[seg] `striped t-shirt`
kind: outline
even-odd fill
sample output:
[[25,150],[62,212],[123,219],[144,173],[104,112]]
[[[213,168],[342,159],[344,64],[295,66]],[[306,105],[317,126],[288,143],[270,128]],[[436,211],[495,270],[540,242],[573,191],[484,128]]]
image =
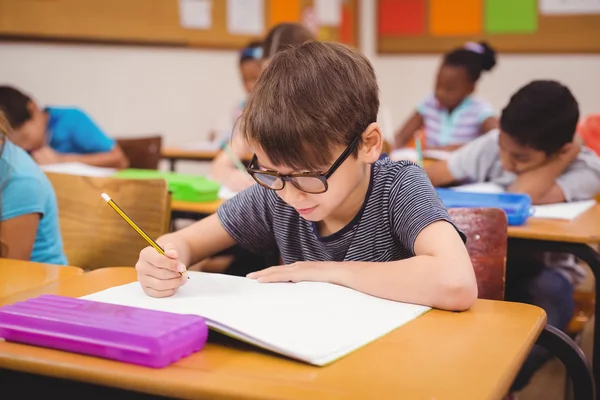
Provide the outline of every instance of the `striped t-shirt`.
[[441,107],[433,94],[432,94],[417,107],[417,111],[423,118],[425,127],[426,147],[436,147],[452,145],[461,145],[469,142],[485,132],[481,132],[481,125],[487,119],[494,116],[494,110],[489,104],[482,100],[472,97],[467,97],[450,114],[446,108]]
[[387,158],[378,161],[372,166],[370,183],[363,206],[350,223],[339,231],[327,236],[320,236],[315,223],[302,218],[293,207],[288,205],[273,191],[258,185],[254,185],[221,205],[217,213],[224,228],[241,246],[253,252],[263,254],[278,249],[284,264],[300,261],[344,261],[389,262],[414,256],[414,243],[421,230],[431,223],[441,220],[451,221],[447,211],[423,170],[409,161],[394,162]]

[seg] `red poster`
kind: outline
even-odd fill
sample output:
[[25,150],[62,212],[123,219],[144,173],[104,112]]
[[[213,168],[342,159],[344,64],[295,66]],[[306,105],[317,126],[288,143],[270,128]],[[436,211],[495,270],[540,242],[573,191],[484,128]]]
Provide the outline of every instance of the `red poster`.
[[378,11],[378,30],[380,35],[406,35],[411,36],[423,34],[426,30],[426,7],[425,0],[380,0]]

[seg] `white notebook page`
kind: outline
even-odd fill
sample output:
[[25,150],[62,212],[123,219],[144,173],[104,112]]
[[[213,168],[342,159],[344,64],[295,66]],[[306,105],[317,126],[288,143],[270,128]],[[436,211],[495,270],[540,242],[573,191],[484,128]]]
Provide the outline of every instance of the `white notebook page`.
[[137,282],[108,289],[82,298],[90,300],[177,313],[201,315],[206,318],[209,326],[256,345],[315,365],[324,365],[380,337],[426,312],[430,307],[395,302],[374,297],[338,285],[312,282],[290,283],[259,283],[248,278],[189,271],[190,279],[173,297],[159,299],[146,296]]

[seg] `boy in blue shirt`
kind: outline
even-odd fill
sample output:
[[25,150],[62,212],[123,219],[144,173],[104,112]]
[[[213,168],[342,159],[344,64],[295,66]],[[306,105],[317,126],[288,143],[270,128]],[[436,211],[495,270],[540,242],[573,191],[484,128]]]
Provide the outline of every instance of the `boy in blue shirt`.
[[191,265],[237,243],[257,255],[278,250],[284,264],[251,273],[247,276],[260,282],[319,281],[342,285],[377,297],[453,310],[469,309],[477,297],[477,285],[472,265],[464,243],[464,236],[457,230],[423,170],[409,161],[396,163],[387,158],[379,160],[383,143],[381,131],[376,121],[379,106],[377,78],[369,61],[358,51],[337,43],[310,42],[276,53],[256,84],[241,118],[239,133],[255,154],[248,170],[257,183],[221,205],[217,213],[179,231],[162,236],[156,241],[167,250],[163,256],[151,248],[142,249],[136,266],[141,287],[150,297],[172,296],[187,279],[179,275]]
[[13,130],[10,140],[31,154],[38,164],[51,164],[69,162],[79,162],[99,167],[124,168],[128,166],[128,160],[113,138],[110,138],[96,125],[92,119],[79,109],[51,107],[42,110],[29,96],[10,86],[0,86],[0,107],[4,112]]
[[[426,171],[434,186],[444,186],[458,181],[477,182],[490,182],[500,186],[509,192],[529,194],[534,205],[567,202],[591,199],[600,192],[600,159],[589,148],[580,146],[574,138],[579,115],[578,103],[568,88],[558,82],[541,80],[529,83],[516,92],[502,111],[499,130],[493,130],[453,152],[450,158],[427,167]],[[574,286],[582,280],[584,273],[572,255],[551,253],[533,253],[526,248],[517,250],[509,241],[506,275],[506,300],[534,304],[546,310],[548,324],[564,331],[573,314],[574,306],[573,296]],[[549,357],[549,353],[543,348],[535,346],[513,386],[514,392],[524,388],[533,374]]]

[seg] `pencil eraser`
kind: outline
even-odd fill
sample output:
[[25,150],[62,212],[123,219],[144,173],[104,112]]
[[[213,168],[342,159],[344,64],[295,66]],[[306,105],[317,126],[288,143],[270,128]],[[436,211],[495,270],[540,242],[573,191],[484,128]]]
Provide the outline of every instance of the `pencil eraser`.
[[106,202],[110,201],[111,199],[106,193],[102,193],[101,196]]
[[161,368],[179,360],[203,348],[208,336],[208,327],[204,318],[194,315],[185,315],[52,295],[44,295],[0,308],[0,338],[10,341],[94,356],[150,367]]

